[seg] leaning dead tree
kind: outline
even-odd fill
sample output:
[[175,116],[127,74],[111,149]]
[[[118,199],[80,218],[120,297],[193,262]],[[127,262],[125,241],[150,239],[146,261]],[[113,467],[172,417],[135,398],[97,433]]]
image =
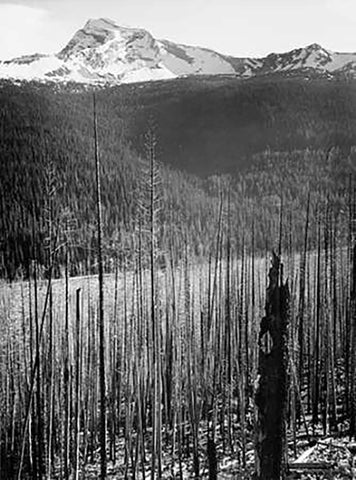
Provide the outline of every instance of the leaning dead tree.
[[256,480],[280,480],[285,478],[286,466],[286,454],[285,428],[287,409],[288,383],[288,340],[289,306],[290,296],[288,283],[283,283],[283,271],[279,256],[273,252],[272,264],[269,273],[269,283],[266,294],[266,304],[265,308],[266,314],[261,320],[259,338],[259,348],[258,371],[255,399],[257,409],[256,436]]

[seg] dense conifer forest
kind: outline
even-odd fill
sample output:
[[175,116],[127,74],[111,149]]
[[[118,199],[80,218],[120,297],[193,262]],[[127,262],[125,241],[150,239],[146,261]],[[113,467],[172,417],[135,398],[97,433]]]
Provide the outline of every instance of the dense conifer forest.
[[[98,132],[102,162],[102,205],[105,222],[104,254],[106,258],[106,271],[112,269],[111,257],[127,255],[136,227],[145,176],[148,170],[146,136],[148,130],[153,128],[156,139],[155,157],[160,167],[160,194],[163,202],[160,211],[161,248],[172,240],[184,243],[188,234],[192,250],[198,255],[206,256],[214,244],[215,226],[211,219],[217,211],[221,193],[229,189],[231,198],[233,243],[241,245],[242,237],[251,236],[251,226],[255,223],[255,245],[261,252],[266,246],[266,239],[276,240],[279,202],[284,199],[286,211],[293,216],[291,236],[294,248],[300,248],[303,240],[302,227],[308,192],[311,193],[312,214],[328,198],[338,217],[346,201],[349,175],[355,171],[356,89],[353,83],[295,80],[237,80],[208,78],[202,81],[183,79],[176,81],[109,88],[98,93]],[[5,83],[1,89],[1,242],[1,276],[27,275],[34,248],[40,262],[44,264],[45,209],[51,194],[57,227],[63,233],[63,221],[73,224],[74,248],[71,267],[74,273],[94,268],[91,251],[95,250],[95,200],[91,93],[63,87],[57,92],[47,85],[32,84],[17,86]]]

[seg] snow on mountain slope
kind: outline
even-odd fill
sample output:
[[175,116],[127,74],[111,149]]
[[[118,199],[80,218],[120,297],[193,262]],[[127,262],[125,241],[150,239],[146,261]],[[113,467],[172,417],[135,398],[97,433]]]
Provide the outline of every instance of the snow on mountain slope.
[[297,72],[311,69],[318,73],[339,74],[347,74],[356,77],[356,53],[333,53],[316,44],[281,54],[271,54],[262,59],[237,58],[226,56],[204,48],[176,44],[166,40],[157,40],[144,29],[123,27],[111,20],[103,18],[89,21],[78,31],[69,42],[58,54],[48,55],[36,54],[0,62],[0,78],[23,80],[31,80],[67,82],[72,81],[84,83],[125,83],[173,78],[189,75],[208,75],[229,74],[241,77],[247,77],[278,72]]
[[348,71],[351,73],[356,64],[356,53],[340,53],[327,50],[317,44],[313,44],[303,48],[299,48],[283,54],[271,54],[266,57],[261,68],[262,72],[271,72],[269,71],[279,72],[296,71],[306,69],[311,69],[320,73],[339,73]]
[[185,75],[189,75],[208,74],[212,75],[217,74],[235,74],[235,70],[229,61],[223,56],[211,50],[201,48],[175,44],[166,40],[158,41],[163,62],[176,76]]
[[63,67],[63,63],[55,56],[46,56],[34,55],[27,57],[22,57],[6,62],[0,63],[0,76],[6,78],[17,78],[27,80],[44,78],[49,72],[54,72]]
[[122,27],[108,19],[88,20],[84,28],[76,33],[63,50],[56,55],[46,56],[35,55],[0,63],[0,77],[5,78],[68,81],[72,80],[85,83],[108,82],[116,82],[123,83],[172,78],[183,75],[214,74],[232,74],[236,71],[223,56],[209,50],[201,48],[179,45],[164,40],[160,41],[154,39],[150,33],[142,29]]

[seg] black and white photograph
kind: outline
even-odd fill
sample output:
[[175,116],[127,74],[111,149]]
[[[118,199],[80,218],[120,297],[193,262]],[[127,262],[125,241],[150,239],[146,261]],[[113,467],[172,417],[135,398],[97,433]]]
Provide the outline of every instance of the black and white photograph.
[[0,480],[356,480],[356,0],[0,0]]

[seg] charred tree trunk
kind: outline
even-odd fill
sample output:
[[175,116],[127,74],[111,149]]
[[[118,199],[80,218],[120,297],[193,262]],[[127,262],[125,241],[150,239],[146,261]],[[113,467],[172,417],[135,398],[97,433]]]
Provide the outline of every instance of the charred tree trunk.
[[288,367],[288,341],[289,303],[290,297],[288,283],[283,284],[282,271],[282,266],[280,262],[280,257],[273,253],[272,264],[269,273],[269,285],[267,289],[266,309],[266,316],[262,318],[260,327],[259,340],[258,380],[255,398],[257,409],[256,440],[256,480],[280,480],[285,478],[286,469],[285,448],[285,423],[287,411],[288,385],[287,371]]
[[349,296],[350,302],[349,309],[351,333],[351,349],[350,353],[351,359],[351,367],[350,378],[351,382],[350,389],[351,398],[349,403],[351,408],[350,429],[349,433],[351,438],[356,439],[356,357],[355,353],[356,343],[356,187],[354,187],[354,191],[352,199],[350,202],[350,292]]
[[106,400],[105,355],[105,336],[104,313],[104,276],[102,239],[103,235],[101,203],[101,191],[100,170],[101,166],[99,154],[97,126],[96,99],[94,93],[93,97],[94,123],[94,141],[96,184],[97,229],[98,245],[98,268],[99,290],[99,313],[98,317],[99,337],[99,372],[100,394],[100,467],[100,476],[101,480],[106,478],[107,469],[106,448]]

